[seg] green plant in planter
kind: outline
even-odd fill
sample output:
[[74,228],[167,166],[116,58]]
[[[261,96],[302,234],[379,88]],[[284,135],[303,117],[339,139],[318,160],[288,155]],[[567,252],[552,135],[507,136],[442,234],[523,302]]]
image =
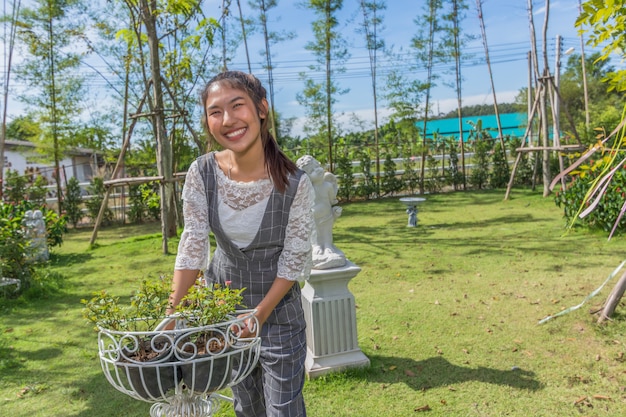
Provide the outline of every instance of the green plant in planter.
[[176,307],[176,311],[187,323],[187,327],[200,327],[220,323],[230,319],[237,308],[241,306],[243,299],[242,293],[244,289],[233,289],[228,285],[224,285],[216,284],[212,287],[198,283],[189,289],[188,293],[182,299],[180,304]]
[[241,306],[243,289],[233,289],[228,285],[222,286],[217,284],[212,287],[199,284],[191,287],[176,309],[176,313],[179,315],[188,331],[184,331],[177,340],[177,354],[183,362],[180,367],[183,382],[191,391],[206,393],[213,391],[221,387],[232,378],[231,372],[236,356],[231,350],[233,341],[230,336],[231,329],[228,324],[220,325],[220,323],[227,323],[235,319],[234,313],[236,309]]
[[151,331],[164,319],[169,303],[169,297],[171,290],[171,280],[161,278],[154,281],[144,279],[141,283],[138,290],[131,295],[129,305],[120,305],[120,298],[112,296],[105,290],[94,293],[90,300],[80,300],[85,306],[83,310],[83,317],[99,326],[110,330],[121,331]]
[[[164,398],[168,390],[177,386],[181,379],[190,390],[205,392],[222,385],[229,380],[233,359],[229,356],[223,360],[214,356],[230,351],[228,325],[219,326],[219,323],[233,320],[236,308],[241,306],[243,290],[224,286],[209,287],[199,283],[192,287],[175,310],[178,326],[171,330],[161,330],[170,305],[171,279],[161,279],[155,281],[143,280],[137,292],[132,293],[129,303],[122,305],[119,297],[112,296],[105,290],[95,293],[90,300],[80,300],[84,304],[83,317],[96,324],[104,343],[100,341],[101,359],[118,370],[110,370],[103,366],[108,379],[119,390],[134,397],[150,401]],[[206,354],[213,356],[199,357]]]
[[122,305],[119,297],[114,297],[105,290],[95,293],[90,300],[80,300],[83,305],[83,317],[96,324],[100,331],[99,344],[102,364],[107,378],[118,390],[140,399],[151,401],[165,397],[167,392],[177,386],[180,380],[178,367],[172,360],[174,356],[175,333],[154,330],[165,319],[171,288],[171,280],[161,278],[155,281],[143,280],[138,290],[131,295],[129,304]]

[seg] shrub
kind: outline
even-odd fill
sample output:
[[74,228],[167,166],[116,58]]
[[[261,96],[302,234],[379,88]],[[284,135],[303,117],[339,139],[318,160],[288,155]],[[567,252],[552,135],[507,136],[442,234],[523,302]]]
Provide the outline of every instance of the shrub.
[[[604,230],[610,232],[619,215],[626,198],[626,165],[616,171],[606,190],[601,197],[597,206],[594,210],[582,219],[577,215],[592,203],[586,197],[595,180],[604,174],[609,169],[616,167],[624,157],[623,154],[614,159],[607,154],[599,159],[590,161],[588,165],[581,165],[578,170],[572,171],[569,182],[566,186],[565,190],[561,190],[555,193],[555,203],[563,209],[564,216],[569,223],[585,225],[591,228]],[[626,218],[623,217],[617,227],[616,231],[623,231],[626,226]]]
[[381,183],[381,190],[384,195],[387,195],[395,193],[401,190],[403,186],[402,182],[396,175],[396,163],[393,161],[391,153],[386,153],[386,157],[384,163],[384,171]]
[[428,174],[425,179],[425,189],[430,193],[435,193],[441,191],[443,184],[442,177],[439,173],[439,161],[430,154],[428,154],[426,158],[426,165],[428,169]]
[[28,181],[26,176],[20,174],[15,170],[8,169],[5,176],[5,180],[4,201],[17,203],[21,201],[25,200],[26,192],[26,188]]
[[474,154],[473,159],[474,167],[472,168],[469,180],[472,186],[478,189],[484,188],[487,184],[489,176],[489,153],[491,149],[491,145],[489,141],[481,138],[474,142]]
[[68,221],[76,228],[83,215],[81,210],[82,200],[81,191],[79,183],[75,177],[72,177],[68,180],[63,207]]
[[359,155],[360,166],[362,175],[361,179],[358,183],[356,189],[356,195],[363,198],[368,199],[377,192],[377,187],[375,175],[372,174],[372,170],[371,155],[369,149],[362,149],[357,151]]
[[402,175],[402,182],[407,189],[412,195],[419,187],[419,173],[418,173],[414,156],[411,156],[404,159],[404,171]]
[[493,150],[492,157],[492,170],[490,174],[489,181],[491,188],[504,188],[508,185],[509,177],[509,168],[506,155],[499,143],[496,143]]
[[[95,222],[97,218],[103,201],[104,201],[105,190],[103,178],[94,177],[91,182],[90,186],[88,187],[88,191],[91,196],[92,197],[84,202],[88,212],[88,216]],[[106,226],[112,223],[114,217],[113,213],[109,208],[107,203],[101,224]]]
[[340,186],[339,187],[337,195],[342,201],[350,201],[353,191],[354,184],[353,169],[352,165],[351,160],[348,155],[344,154],[338,154],[336,160],[337,167],[336,170]]
[[23,207],[10,204],[0,203],[0,277],[19,279],[21,282],[21,290],[28,289],[33,270],[33,265],[28,262],[28,251],[29,245],[22,229],[22,221],[25,211]]
[[447,145],[449,156],[448,163],[448,167],[445,172],[446,178],[446,182],[450,185],[452,185],[455,191],[460,189],[464,181],[463,176],[463,172],[461,172],[459,165],[459,160],[457,152],[457,145],[455,141],[450,141]]

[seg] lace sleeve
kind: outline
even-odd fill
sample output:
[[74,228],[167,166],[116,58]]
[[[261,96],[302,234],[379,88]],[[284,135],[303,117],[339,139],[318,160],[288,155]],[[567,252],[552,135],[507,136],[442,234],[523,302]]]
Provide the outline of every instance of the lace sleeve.
[[311,235],[314,222],[313,218],[312,209],[315,197],[313,188],[308,176],[303,174],[300,181],[290,212],[286,233],[284,248],[279,258],[278,265],[278,276],[293,281],[303,281],[309,277],[312,263],[311,256],[312,247],[311,242]]
[[187,173],[182,193],[183,205],[184,227],[179,244],[175,264],[175,269],[196,270],[204,270],[207,264],[209,249],[209,236],[210,226],[208,220],[208,211],[205,193],[204,183],[199,173],[197,163],[193,162]]

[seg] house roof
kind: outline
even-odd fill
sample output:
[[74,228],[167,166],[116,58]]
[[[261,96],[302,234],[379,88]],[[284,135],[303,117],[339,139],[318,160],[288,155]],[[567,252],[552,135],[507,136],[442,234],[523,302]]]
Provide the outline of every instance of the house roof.
[[[10,139],[6,139],[4,147],[5,151],[9,149],[27,148],[34,149],[37,145],[31,142],[27,141],[18,140]],[[71,148],[67,150],[67,154],[74,156],[85,156],[100,155],[103,153],[92,149],[82,148]]]

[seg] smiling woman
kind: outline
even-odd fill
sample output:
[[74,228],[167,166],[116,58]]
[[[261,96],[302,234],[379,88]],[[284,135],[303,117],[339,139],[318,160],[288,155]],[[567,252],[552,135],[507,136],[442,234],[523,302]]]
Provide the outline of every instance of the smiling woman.
[[[298,282],[307,278],[310,272],[313,192],[310,179],[282,153],[268,129],[266,91],[257,78],[245,73],[232,71],[218,74],[206,86],[201,94],[204,125],[210,138],[223,149],[210,152],[196,160],[189,169],[183,191],[185,229],[182,233],[177,256],[170,301],[173,308],[181,302],[195,281],[195,277],[202,271],[207,285],[226,285],[242,291],[244,306],[254,309],[259,326],[242,326],[238,331],[239,338],[261,336],[261,355],[259,363],[245,380],[232,387],[236,416],[306,416],[302,392],[304,381],[304,363],[306,352],[305,324]],[[214,235],[217,245],[208,264],[209,232]]]

